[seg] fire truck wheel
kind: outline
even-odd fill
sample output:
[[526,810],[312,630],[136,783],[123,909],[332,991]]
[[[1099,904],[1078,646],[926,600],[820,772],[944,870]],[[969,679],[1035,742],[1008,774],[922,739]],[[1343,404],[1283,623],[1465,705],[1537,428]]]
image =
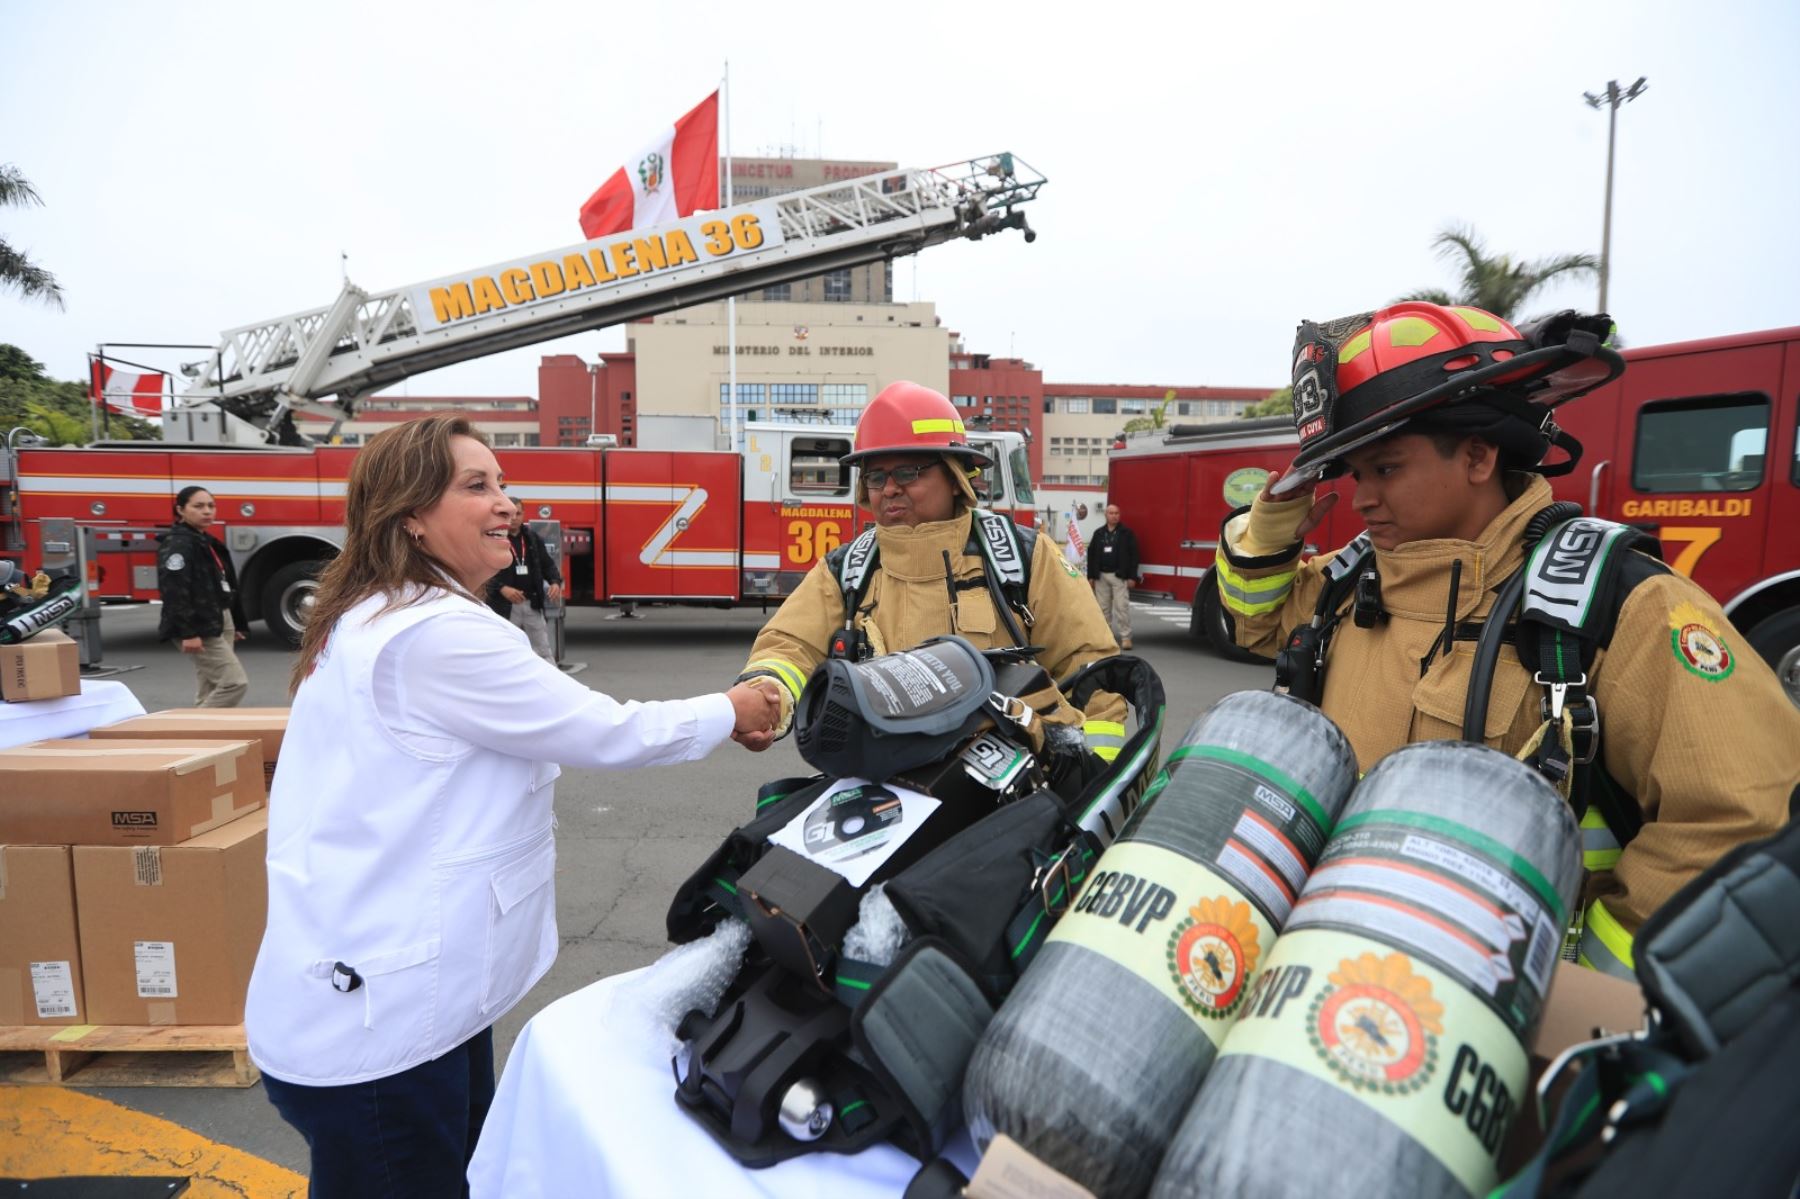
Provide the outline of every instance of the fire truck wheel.
[[1747,633],[1750,644],[1775,671],[1790,700],[1800,707],[1800,609],[1790,609],[1764,619]]
[[311,610],[318,577],[326,565],[324,561],[306,560],[291,563],[275,571],[264,587],[262,609],[264,620],[270,632],[281,638],[291,647],[299,647],[305,621]]

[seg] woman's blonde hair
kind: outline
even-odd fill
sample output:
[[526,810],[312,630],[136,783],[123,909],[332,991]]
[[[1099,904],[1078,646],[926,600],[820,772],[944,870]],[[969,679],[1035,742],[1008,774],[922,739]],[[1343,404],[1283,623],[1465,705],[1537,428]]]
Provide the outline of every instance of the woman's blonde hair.
[[345,510],[346,541],[341,552],[323,572],[290,679],[290,695],[312,671],[335,624],[354,606],[376,593],[389,596],[383,613],[424,599],[445,586],[446,569],[407,531],[407,519],[437,504],[453,482],[455,471],[453,437],[470,437],[486,445],[487,441],[463,416],[438,414],[407,421],[375,435],[353,460],[348,477]]

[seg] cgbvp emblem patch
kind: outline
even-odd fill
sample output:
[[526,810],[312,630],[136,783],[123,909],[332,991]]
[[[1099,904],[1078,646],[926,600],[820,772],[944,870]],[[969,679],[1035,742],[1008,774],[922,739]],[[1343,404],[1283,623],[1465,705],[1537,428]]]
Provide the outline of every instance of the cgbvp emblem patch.
[[1222,896],[1200,900],[1171,934],[1167,960],[1183,1000],[1200,1015],[1217,1019],[1235,1013],[1246,993],[1246,983],[1255,971],[1260,952],[1258,928],[1251,918],[1249,904]]
[[1355,959],[1344,959],[1314,1001],[1309,1016],[1309,1037],[1314,1049],[1331,1069],[1355,1089],[1398,1096],[1418,1090],[1429,1081],[1437,1061],[1437,1037],[1442,1034],[1443,1004],[1433,997],[1429,980],[1413,972],[1407,956],[1392,952],[1384,958],[1366,952]]
[[1676,657],[1689,672],[1710,682],[1722,681],[1735,671],[1735,657],[1722,638],[1707,620],[1706,615],[1697,605],[1685,602],[1676,606],[1670,613],[1671,645]]

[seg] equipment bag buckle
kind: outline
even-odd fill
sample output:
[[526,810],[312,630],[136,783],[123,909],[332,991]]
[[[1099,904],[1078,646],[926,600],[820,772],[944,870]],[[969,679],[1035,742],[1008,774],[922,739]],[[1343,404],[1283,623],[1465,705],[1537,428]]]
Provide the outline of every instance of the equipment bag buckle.
[[1571,687],[1580,688],[1585,686],[1587,677],[1585,673],[1573,680],[1566,681],[1546,679],[1542,671],[1537,671],[1532,681],[1549,689],[1548,710],[1544,718],[1553,722],[1560,723],[1565,704],[1566,694]]

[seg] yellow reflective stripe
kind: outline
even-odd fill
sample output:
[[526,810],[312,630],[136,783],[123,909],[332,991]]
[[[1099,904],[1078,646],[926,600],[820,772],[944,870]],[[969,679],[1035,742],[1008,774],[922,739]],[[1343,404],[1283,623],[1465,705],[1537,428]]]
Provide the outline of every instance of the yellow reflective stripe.
[[1477,309],[1459,306],[1449,309],[1473,328],[1488,332],[1501,332],[1503,328],[1499,320],[1487,312]]
[[1622,847],[1606,823],[1597,806],[1590,806],[1581,820],[1583,862],[1584,868],[1590,872],[1599,872],[1612,869],[1621,857]]
[[764,659],[749,663],[744,670],[746,674],[761,670],[770,672],[788,689],[792,697],[797,701],[805,685],[805,676],[793,664],[777,659]]
[[1418,317],[1401,317],[1390,322],[1388,327],[1390,345],[1394,347],[1413,347],[1425,344],[1439,334],[1439,329],[1429,321]]
[[1123,723],[1091,719],[1082,725],[1086,747],[1097,756],[1110,763],[1114,761],[1125,744],[1127,731]]
[[1586,910],[1578,960],[1580,964],[1609,975],[1635,981],[1631,936],[1599,900],[1595,900]]
[[1233,571],[1225,558],[1221,556],[1215,561],[1221,599],[1231,610],[1247,615],[1257,615],[1276,610],[1291,590],[1297,571],[1291,570],[1279,574],[1247,579]]
[[953,433],[960,434],[965,432],[964,422],[959,418],[931,418],[912,421],[912,430],[914,434],[937,433]]
[[1112,735],[1122,738],[1126,735],[1126,728],[1123,723],[1098,720],[1089,720],[1082,725],[1085,735]]
[[1339,365],[1346,364],[1370,348],[1372,341],[1372,330],[1365,329],[1348,340],[1339,351],[1338,358]]
[[1090,751],[1103,760],[1109,763],[1114,762],[1121,751],[1121,746],[1089,745]]

